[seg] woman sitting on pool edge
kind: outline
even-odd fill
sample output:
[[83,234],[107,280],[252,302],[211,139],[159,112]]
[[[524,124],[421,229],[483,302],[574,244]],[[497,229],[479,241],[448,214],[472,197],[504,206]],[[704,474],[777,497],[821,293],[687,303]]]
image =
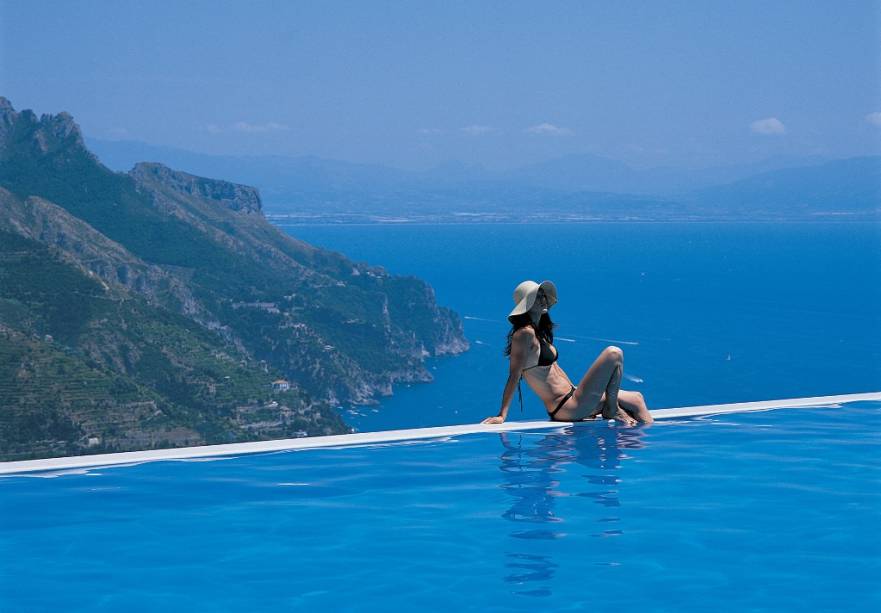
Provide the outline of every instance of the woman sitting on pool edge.
[[556,287],[551,281],[545,281],[540,284],[527,280],[518,285],[514,292],[515,307],[507,317],[512,325],[505,351],[510,360],[510,373],[504,389],[500,414],[486,419],[483,424],[499,424],[505,421],[514,390],[524,373],[529,373],[526,379],[531,388],[542,400],[552,421],[571,422],[597,418],[601,415],[604,419],[616,419],[627,425],[654,422],[641,393],[619,389],[623,373],[623,350],[614,346],[606,347],[590,367],[577,387],[573,385],[566,374],[557,363],[558,354],[552,344],[554,325],[547,312],[557,301]]

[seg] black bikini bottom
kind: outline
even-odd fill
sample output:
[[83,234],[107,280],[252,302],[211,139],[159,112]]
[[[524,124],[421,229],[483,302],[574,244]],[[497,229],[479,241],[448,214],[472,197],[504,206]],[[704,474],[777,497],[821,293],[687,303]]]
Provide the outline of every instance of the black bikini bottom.
[[[571,396],[572,396],[576,389],[576,387],[572,386],[571,390],[562,398],[556,407],[553,411],[549,413],[551,420],[556,421],[555,418],[556,413],[557,413]],[[565,419],[561,421],[566,421]]]

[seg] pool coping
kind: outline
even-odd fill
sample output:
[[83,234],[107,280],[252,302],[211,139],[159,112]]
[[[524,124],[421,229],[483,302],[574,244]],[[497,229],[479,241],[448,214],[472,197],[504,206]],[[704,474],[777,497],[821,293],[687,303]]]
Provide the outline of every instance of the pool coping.
[[[471,424],[348,434],[301,438],[151,450],[74,456],[7,462],[0,462],[0,475],[69,469],[100,467],[156,461],[229,456],[275,451],[300,450],[356,446],[368,444],[385,443],[483,433],[547,429],[605,423],[596,421],[569,423],[544,421],[511,421],[496,425]],[[684,407],[652,410],[654,419],[664,419],[779,409],[819,407],[861,401],[881,400],[881,392],[850,394]]]

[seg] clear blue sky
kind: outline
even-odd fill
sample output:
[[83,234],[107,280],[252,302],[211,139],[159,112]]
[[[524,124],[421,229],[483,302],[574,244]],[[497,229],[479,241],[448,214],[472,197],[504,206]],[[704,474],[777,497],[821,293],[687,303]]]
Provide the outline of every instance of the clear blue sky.
[[709,2],[453,2],[219,2],[43,2],[0,2],[0,91],[19,109],[73,113],[89,137],[127,139],[208,152],[301,154],[418,168],[453,159],[500,168],[572,153],[597,153],[640,165],[700,166],[750,161],[777,154],[847,156],[881,152],[881,2]]

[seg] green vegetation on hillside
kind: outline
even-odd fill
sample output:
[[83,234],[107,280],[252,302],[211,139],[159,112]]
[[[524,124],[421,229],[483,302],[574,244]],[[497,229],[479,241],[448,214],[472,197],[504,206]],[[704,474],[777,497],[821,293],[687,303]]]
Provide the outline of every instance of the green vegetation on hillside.
[[[64,453],[84,453],[98,449],[133,449],[195,440],[208,443],[346,432],[348,428],[332,408],[342,402],[363,403],[395,381],[430,381],[423,357],[466,350],[461,323],[453,313],[436,305],[430,288],[419,279],[391,277],[382,269],[353,262],[341,254],[319,249],[285,235],[262,218],[260,198],[252,187],[187,175],[157,164],[139,164],[128,174],[110,172],[87,151],[71,116],[17,113],[0,97],[0,317],[5,372],[17,382],[0,391],[0,417],[8,433],[20,426],[21,437],[0,438],[0,455],[18,453],[28,436],[56,437]],[[290,381],[291,391],[274,393],[270,383],[279,377]],[[77,373],[71,384],[53,380],[66,372]],[[149,434],[154,424],[163,424],[167,434]],[[106,420],[87,417],[104,413]]]

